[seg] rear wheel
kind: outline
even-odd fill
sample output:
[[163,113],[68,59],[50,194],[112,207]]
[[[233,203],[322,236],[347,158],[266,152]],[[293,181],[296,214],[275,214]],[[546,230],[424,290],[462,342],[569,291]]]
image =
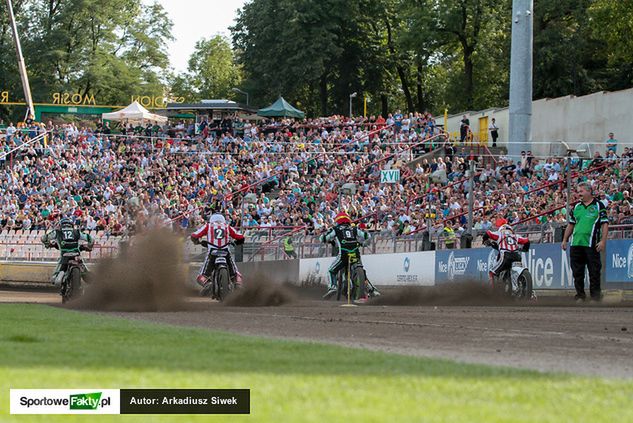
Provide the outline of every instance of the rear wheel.
[[230,291],[229,279],[229,275],[227,267],[221,267],[216,270],[217,293],[217,297],[219,301],[223,301],[228,295]]
[[363,266],[355,266],[353,271],[354,297],[353,299],[357,300],[366,296],[366,275]]
[[62,296],[62,302],[64,303],[80,296],[81,292],[81,273],[79,267],[72,267],[70,270],[66,280],[65,287]]
[[344,274],[345,272],[344,270],[340,270],[337,275],[337,301],[340,301],[341,297],[345,295],[346,295],[346,291],[347,279]]

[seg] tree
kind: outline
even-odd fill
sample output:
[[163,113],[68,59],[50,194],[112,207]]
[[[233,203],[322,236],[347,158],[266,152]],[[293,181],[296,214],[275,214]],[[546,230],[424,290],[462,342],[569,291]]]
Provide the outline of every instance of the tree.
[[[133,94],[163,95],[164,91],[164,74],[168,67],[167,42],[172,39],[170,30],[171,23],[162,7],[157,3],[145,5],[139,0],[33,0],[14,2],[24,53],[34,98],[41,101],[48,98],[51,93],[62,91],[96,95],[100,103],[126,104]],[[12,44],[3,19],[0,25],[0,60],[10,62],[6,49]]]
[[[321,114],[327,114],[329,101],[329,83],[336,70],[332,65],[342,52],[339,40],[342,22],[349,18],[346,14],[348,7],[344,0],[253,0],[245,5],[238,14],[236,25],[232,28],[234,45],[239,54],[239,61],[244,67],[249,83],[254,89],[254,96],[257,102],[265,103],[272,100],[282,93],[290,100],[303,105],[310,112],[315,112],[320,109]],[[313,102],[315,98],[319,100],[319,106]]]
[[188,83],[177,81],[180,85],[181,89],[188,86],[192,90],[191,95],[199,99],[204,98],[208,99],[227,98],[231,95],[231,88],[236,87],[241,83],[242,77],[241,67],[237,64],[229,41],[219,34],[209,39],[202,39],[197,42],[193,53],[190,57],[188,64],[188,74],[180,78],[188,79]]

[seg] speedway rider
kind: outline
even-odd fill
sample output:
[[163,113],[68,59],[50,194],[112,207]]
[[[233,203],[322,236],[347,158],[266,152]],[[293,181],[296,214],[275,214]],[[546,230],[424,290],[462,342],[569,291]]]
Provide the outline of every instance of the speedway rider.
[[[329,269],[329,287],[322,299],[328,299],[333,295],[337,293],[337,274],[348,266],[349,253],[354,252],[357,254],[360,262],[360,248],[369,238],[369,234],[352,225],[352,220],[346,212],[339,212],[334,219],[336,225],[326,233],[320,236],[321,242],[328,243],[334,243],[338,251],[337,257]],[[367,280],[367,291],[370,296],[376,296],[380,294],[371,283]]]
[[521,261],[521,256],[518,250],[528,251],[530,246],[530,242],[528,238],[522,237],[515,234],[512,228],[505,219],[501,219],[496,223],[499,227],[496,232],[488,230],[483,236],[484,245],[490,245],[492,240],[496,245],[498,252],[497,258],[495,262],[489,270],[489,276],[492,284],[494,285],[494,278],[500,274],[505,270],[511,270],[513,263]]
[[[60,252],[60,257],[57,262],[57,265],[51,278],[52,283],[60,287],[66,268],[67,261],[63,254],[70,253],[79,253],[82,251],[92,251],[94,240],[89,234],[82,232],[74,227],[74,223],[72,219],[65,217],[60,220],[58,228],[51,231],[42,236],[41,241],[46,248],[58,248]],[[81,273],[82,277],[86,282],[88,279],[88,271],[86,266],[81,261]],[[86,241],[87,245],[81,245],[79,241]]]
[[201,227],[191,235],[191,239],[194,244],[200,244],[200,239],[206,235],[206,240],[208,244],[208,252],[204,263],[196,280],[204,288],[207,284],[214,263],[210,261],[213,250],[225,250],[227,254],[226,258],[229,265],[229,271],[231,280],[239,287],[241,284],[241,275],[231,254],[228,248],[232,238],[238,246],[244,242],[245,237],[228,224],[222,214],[216,213],[210,216],[208,223]]

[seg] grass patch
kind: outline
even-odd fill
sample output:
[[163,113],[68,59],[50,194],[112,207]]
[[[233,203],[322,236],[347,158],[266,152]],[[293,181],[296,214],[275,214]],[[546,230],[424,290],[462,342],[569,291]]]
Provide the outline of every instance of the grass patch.
[[33,336],[26,335],[20,334],[15,334],[17,335],[12,335],[7,337],[6,340],[10,342],[27,343],[31,343],[40,342],[40,339],[37,338]]
[[[393,421],[538,422],[585,421],[590,422],[633,421],[633,381],[611,380],[560,375],[474,365],[463,365],[444,360],[418,358],[312,343],[270,340],[191,328],[183,328],[94,315],[37,305],[0,305],[0,421],[31,422],[86,421],[105,422],[127,420],[120,416],[8,416],[10,388],[251,388],[251,416],[147,416],[135,421],[259,421],[272,422],[305,421],[309,422],[350,421],[376,422]],[[38,342],[2,341],[17,337],[31,338]]]

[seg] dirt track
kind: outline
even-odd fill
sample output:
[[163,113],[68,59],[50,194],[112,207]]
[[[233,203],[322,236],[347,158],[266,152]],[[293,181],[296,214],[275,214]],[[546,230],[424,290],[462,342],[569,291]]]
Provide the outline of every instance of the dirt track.
[[[337,303],[303,299],[278,307],[227,307],[214,302],[194,301],[188,311],[154,313],[110,312],[104,314],[184,326],[194,326],[254,335],[326,342],[407,354],[452,359],[465,362],[492,364],[534,369],[542,371],[557,371],[613,377],[633,377],[633,307],[596,307],[588,306],[566,307],[522,306],[367,306],[344,308]],[[32,293],[0,291],[0,302],[58,302],[54,293]]]

